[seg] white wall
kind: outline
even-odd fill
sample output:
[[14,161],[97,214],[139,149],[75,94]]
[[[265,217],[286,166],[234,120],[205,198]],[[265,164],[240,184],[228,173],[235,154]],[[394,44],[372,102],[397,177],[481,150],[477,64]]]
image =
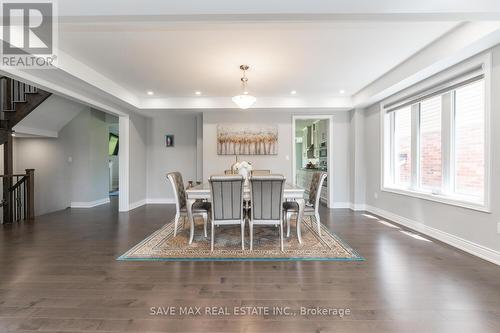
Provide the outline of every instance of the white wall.
[[350,191],[350,201],[351,207],[356,208],[362,207],[365,203],[366,199],[366,195],[365,191],[366,185],[366,169],[367,167],[365,159],[365,138],[364,109],[355,109],[350,112],[350,152],[349,169]]
[[145,203],[147,186],[146,184],[147,164],[147,123],[148,119],[142,116],[131,114],[129,117],[129,159],[129,203],[132,208]]
[[84,110],[73,120],[62,129],[59,134],[59,140],[65,141],[65,153],[67,158],[71,158],[72,162],[68,163],[69,171],[69,185],[71,188],[71,201],[75,206],[79,206],[108,198],[108,184],[109,180],[108,167],[108,125],[105,121],[104,113],[94,110]]
[[69,168],[66,160],[65,149],[65,142],[57,138],[16,138],[14,141],[14,170],[18,173],[24,173],[27,168],[35,168],[35,214],[40,215],[59,210],[69,207],[71,202],[71,191],[68,180]]
[[[309,110],[284,110],[265,112],[260,111],[248,112],[237,110],[232,111],[210,112],[204,113],[203,120],[203,179],[206,180],[210,175],[223,173],[235,161],[235,157],[231,155],[226,156],[217,154],[216,136],[217,132],[217,124],[230,123],[248,123],[268,125],[275,123],[278,127],[278,154],[262,156],[240,156],[240,160],[244,159],[252,163],[253,167],[257,169],[269,169],[273,172],[283,174],[290,182],[292,178],[292,115],[315,114]],[[350,120],[349,112],[338,111],[329,113],[322,112],[322,114],[333,114],[334,118],[333,135],[334,202],[335,206],[343,206],[349,203],[350,196],[349,191],[350,184],[349,177],[349,142]]]
[[[487,213],[412,197],[380,191],[381,174],[380,119],[381,114],[379,104],[372,106],[366,111],[364,120],[365,124],[364,140],[365,150],[364,158],[367,162],[366,169],[366,202],[367,206],[388,214],[393,214],[395,218],[401,218],[416,229],[433,235],[471,252],[474,252],[490,259],[495,258],[500,264],[500,235],[497,231],[497,225],[500,221],[500,131],[496,130],[500,127],[500,95],[494,92],[500,90],[500,47],[495,47],[492,53],[492,77],[491,116],[491,163],[492,168],[491,179],[491,213]],[[378,200],[374,196],[378,194]]]
[[[196,181],[197,169],[197,115],[192,113],[186,114],[160,113],[147,120],[147,197],[149,202],[173,202],[173,192],[171,187],[167,180],[166,175],[168,172],[177,171],[181,171],[185,182],[189,180]],[[165,134],[174,134],[174,147],[165,147]]]
[[102,112],[87,108],[81,112],[60,131],[57,138],[14,138],[14,172],[22,173],[27,168],[35,168],[35,214],[39,215],[58,210],[74,205],[89,205],[97,201],[103,201],[108,199],[108,126]]

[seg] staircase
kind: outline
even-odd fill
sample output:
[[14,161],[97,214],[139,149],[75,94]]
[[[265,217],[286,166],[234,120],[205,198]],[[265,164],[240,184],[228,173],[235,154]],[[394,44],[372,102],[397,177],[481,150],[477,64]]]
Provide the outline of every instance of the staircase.
[[51,93],[2,75],[0,78],[0,145],[4,145],[4,174],[0,176],[4,180],[2,181],[3,189],[3,197],[0,203],[0,207],[3,207],[3,223],[10,223],[17,221],[31,219],[34,217],[34,169],[27,169],[25,174],[13,174],[13,148],[12,141],[13,132],[12,128],[49,97]]

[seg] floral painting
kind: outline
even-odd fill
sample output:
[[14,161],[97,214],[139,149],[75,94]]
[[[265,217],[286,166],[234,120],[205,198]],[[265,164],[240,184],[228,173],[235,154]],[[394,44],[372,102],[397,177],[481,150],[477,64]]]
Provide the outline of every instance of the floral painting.
[[217,125],[217,151],[219,155],[276,155],[278,148],[278,131],[277,126],[262,125],[234,124]]

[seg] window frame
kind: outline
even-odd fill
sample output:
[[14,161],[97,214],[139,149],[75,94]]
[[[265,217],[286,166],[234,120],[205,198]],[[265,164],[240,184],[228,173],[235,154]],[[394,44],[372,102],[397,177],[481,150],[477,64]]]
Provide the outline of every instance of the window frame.
[[[394,157],[395,149],[394,144],[395,116],[390,114],[398,111],[390,112],[383,108],[391,102],[381,106],[380,120],[381,130],[380,136],[381,144],[381,174],[380,191],[417,198],[479,211],[491,213],[490,201],[491,159],[490,143],[491,127],[490,119],[491,107],[491,53],[481,55],[436,75],[429,79],[414,86],[414,90],[424,91],[461,73],[473,67],[482,66],[482,70],[484,86],[484,137],[484,193],[481,201],[474,200],[469,197],[451,193],[454,185],[454,165],[453,156],[454,140],[453,136],[454,102],[453,94],[454,89],[442,94],[441,120],[442,124],[442,144],[441,148],[442,158],[442,191],[438,193],[431,190],[422,189],[419,185],[420,179],[420,142],[420,102],[411,105],[412,113],[412,149],[411,153],[412,163],[412,170],[411,183],[409,188],[396,186],[394,179]],[[397,100],[404,97],[403,93],[399,93],[389,100]]]

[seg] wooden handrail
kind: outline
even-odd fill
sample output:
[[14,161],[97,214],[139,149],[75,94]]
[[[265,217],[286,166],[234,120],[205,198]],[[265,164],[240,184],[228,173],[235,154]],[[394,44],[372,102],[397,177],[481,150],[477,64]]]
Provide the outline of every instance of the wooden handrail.
[[27,181],[28,177],[28,175],[23,175],[22,178],[17,181],[14,185],[10,187],[9,191],[12,192],[18,188],[22,184]]
[[[4,199],[0,205],[4,210],[4,223],[11,223],[15,221],[34,219],[34,169],[26,169],[26,174],[12,174],[0,175],[0,178],[4,178]],[[11,185],[14,180],[15,184]]]

